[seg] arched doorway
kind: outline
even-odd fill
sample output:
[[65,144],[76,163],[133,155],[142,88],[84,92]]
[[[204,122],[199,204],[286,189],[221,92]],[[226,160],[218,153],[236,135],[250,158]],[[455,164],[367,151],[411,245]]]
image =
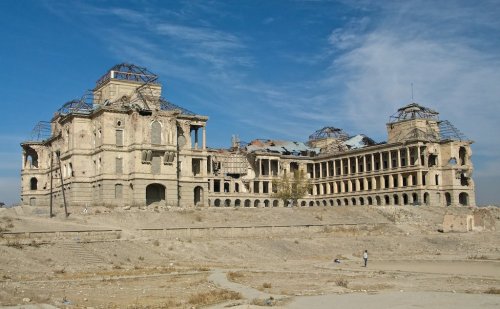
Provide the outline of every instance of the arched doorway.
[[203,199],[204,201],[203,192],[203,188],[200,186],[198,186],[194,188],[194,205],[197,206],[203,205]]
[[450,206],[452,203],[451,194],[448,192],[445,193],[446,206]]
[[160,184],[156,183],[153,184],[151,184],[146,187],[146,205],[150,205],[157,202],[164,202],[166,194],[165,195],[166,187]]

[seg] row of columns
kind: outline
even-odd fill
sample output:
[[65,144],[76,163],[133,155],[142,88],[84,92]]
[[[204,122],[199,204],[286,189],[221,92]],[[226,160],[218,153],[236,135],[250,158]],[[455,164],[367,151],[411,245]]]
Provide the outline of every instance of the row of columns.
[[[416,171],[418,172],[404,175],[402,173],[386,175],[367,177],[352,180],[338,181],[313,185],[311,195],[337,194],[338,193],[349,193],[361,191],[369,191],[387,189],[416,186],[421,186],[423,183],[423,175],[422,171]],[[404,184],[404,179],[406,179],[406,184]]]
[[[367,172],[367,156],[370,156],[370,171],[386,169],[386,168],[390,169],[402,166],[402,158],[401,154],[402,150],[405,150],[405,166],[410,166],[411,154],[412,148],[416,154],[416,158],[414,155],[414,160],[412,166],[421,166],[421,162],[420,158],[422,152],[419,145],[416,147],[407,147],[403,149],[398,149],[386,151],[359,156],[336,159],[318,163],[313,163],[312,173],[311,178],[323,178],[343,175],[363,172]],[[396,166],[393,165],[392,152],[396,152]],[[379,165],[378,169],[375,169],[376,156],[378,156],[378,161]],[[387,157],[387,167],[383,168],[384,157]],[[360,159],[363,163],[363,171],[360,171]],[[353,158],[355,160],[354,167],[351,163]],[[337,168],[340,167],[340,174],[338,173]],[[343,172],[347,167],[347,173]],[[347,164],[344,165],[345,160]],[[319,168],[315,167],[319,166]]]

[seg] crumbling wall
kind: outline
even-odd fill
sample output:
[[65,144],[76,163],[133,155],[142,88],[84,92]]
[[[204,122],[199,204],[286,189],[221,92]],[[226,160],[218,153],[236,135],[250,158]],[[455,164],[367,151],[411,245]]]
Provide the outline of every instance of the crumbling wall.
[[474,226],[474,215],[468,215],[458,214],[460,215],[452,214],[445,214],[443,220],[443,232],[465,232],[472,231]]
[[479,209],[479,208],[474,210],[473,214],[474,220],[474,230],[483,231],[494,231],[496,228],[496,220],[494,214],[488,209]]

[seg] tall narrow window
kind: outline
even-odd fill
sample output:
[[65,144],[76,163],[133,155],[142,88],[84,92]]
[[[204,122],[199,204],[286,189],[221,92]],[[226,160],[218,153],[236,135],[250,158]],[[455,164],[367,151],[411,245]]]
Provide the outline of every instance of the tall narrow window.
[[116,158],[116,174],[121,175],[123,172],[123,159],[121,158]]
[[123,196],[123,185],[121,184],[116,184],[115,187],[115,198],[117,199],[121,199]]
[[116,146],[121,146],[119,147],[123,146],[123,130],[116,130]]
[[151,125],[151,144],[161,144],[161,125],[158,121],[154,121]]

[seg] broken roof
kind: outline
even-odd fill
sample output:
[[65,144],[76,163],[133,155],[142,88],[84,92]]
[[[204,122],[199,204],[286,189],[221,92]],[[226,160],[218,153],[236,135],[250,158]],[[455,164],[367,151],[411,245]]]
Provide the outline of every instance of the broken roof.
[[256,139],[249,143],[246,147],[246,149],[249,153],[258,151],[274,153],[279,153],[285,155],[304,155],[308,152],[318,153],[320,149],[316,148],[312,148],[301,142],[290,141],[276,140],[268,140]]
[[158,78],[157,75],[147,70],[147,68],[138,66],[134,64],[125,63],[121,63],[114,66],[107,71],[96,83],[96,89],[98,88],[111,79],[125,80],[138,82],[143,83],[155,83]]
[[424,107],[416,103],[412,103],[398,109],[398,111],[390,117],[389,122],[390,123],[411,119],[429,119],[439,121],[438,117],[439,113],[438,112],[426,107]]

